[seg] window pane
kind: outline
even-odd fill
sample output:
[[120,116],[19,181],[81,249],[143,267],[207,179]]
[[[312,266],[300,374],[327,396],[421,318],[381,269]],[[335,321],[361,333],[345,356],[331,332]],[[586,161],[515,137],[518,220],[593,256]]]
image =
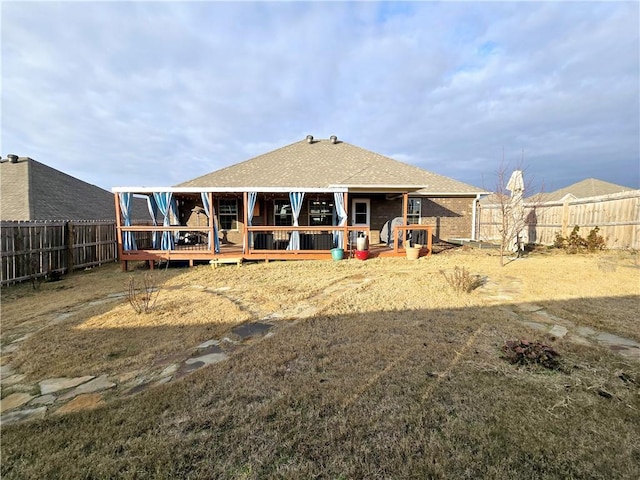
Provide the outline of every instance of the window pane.
[[226,230],[237,230],[238,210],[238,204],[236,199],[220,199],[218,202],[218,216],[220,228]]
[[332,225],[334,208],[333,202],[326,200],[313,200],[309,202],[309,225],[313,226],[318,225]]
[[277,226],[289,226],[293,224],[292,217],[292,210],[291,205],[289,200],[274,200],[274,224]]

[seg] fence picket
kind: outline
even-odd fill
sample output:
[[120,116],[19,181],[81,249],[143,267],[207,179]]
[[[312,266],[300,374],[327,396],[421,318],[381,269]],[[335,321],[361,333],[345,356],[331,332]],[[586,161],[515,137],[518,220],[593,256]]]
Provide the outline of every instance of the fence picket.
[[[544,245],[550,245],[554,243],[556,232],[566,237],[576,225],[580,227],[580,234],[586,236],[590,230],[597,226],[600,230],[599,234],[604,237],[608,248],[640,249],[640,189],[613,194],[581,199],[568,199],[564,201],[555,201],[537,204],[524,204],[527,220],[526,231],[529,242]],[[481,203],[479,217],[479,239],[487,241],[499,241],[500,211],[499,205]]]
[[44,221],[1,221],[0,226],[1,285],[6,285],[44,276],[53,272],[66,273],[70,271],[117,261],[116,224],[110,221],[78,221],[66,222]]

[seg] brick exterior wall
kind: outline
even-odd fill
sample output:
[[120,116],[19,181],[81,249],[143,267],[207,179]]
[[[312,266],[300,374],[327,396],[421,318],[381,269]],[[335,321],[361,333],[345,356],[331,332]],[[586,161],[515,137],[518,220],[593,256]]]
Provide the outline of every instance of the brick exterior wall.
[[434,240],[445,240],[449,238],[471,238],[472,234],[472,226],[473,204],[476,197],[451,197],[429,198],[424,197],[422,203],[422,223],[433,226]]

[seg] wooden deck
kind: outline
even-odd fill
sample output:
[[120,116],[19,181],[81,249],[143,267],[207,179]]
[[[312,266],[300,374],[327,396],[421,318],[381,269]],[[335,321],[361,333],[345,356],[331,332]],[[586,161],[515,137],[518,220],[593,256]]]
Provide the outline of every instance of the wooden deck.
[[[191,267],[196,262],[221,260],[215,264],[228,263],[233,259],[240,265],[243,261],[298,260],[332,260],[331,249],[297,250],[275,249],[271,250],[254,248],[245,249],[241,244],[221,244],[219,253],[214,252],[212,248],[206,244],[190,245],[176,245],[170,250],[154,250],[150,249],[124,250],[120,235],[119,238],[119,256],[123,271],[127,270],[128,261],[146,261],[152,269],[156,262],[188,262]],[[427,245],[421,249],[420,256],[427,256],[432,254],[432,227],[423,225],[403,225],[394,227],[393,239],[407,238],[406,230],[424,230],[426,234]],[[404,247],[395,245],[391,247],[385,244],[369,245],[369,258],[388,257],[401,257],[406,255]],[[312,232],[327,233],[321,231],[327,227],[272,227],[248,227],[252,232],[257,233],[263,231],[282,231],[286,232],[294,230]],[[120,231],[145,232],[179,231],[185,227],[134,227],[120,227]],[[345,240],[349,248],[345,248],[344,258],[350,258],[355,257],[355,248]],[[345,239],[350,232],[362,230],[362,227],[344,226]],[[278,242],[267,242],[263,245],[276,246]],[[371,238],[367,226],[366,237]],[[245,239],[248,239],[248,231],[245,231]]]
[[[155,262],[177,261],[188,262],[190,266],[199,261],[209,261],[222,260],[214,263],[229,263],[225,260],[241,263],[245,261],[296,260],[332,260],[331,250],[311,251],[264,250],[264,251],[253,250],[249,253],[243,253],[242,245],[222,245],[219,253],[213,253],[205,247],[201,250],[192,247],[186,248],[177,247],[172,251],[147,250],[125,251],[122,255],[123,269],[127,270],[126,262],[133,261],[148,261],[152,269]],[[401,248],[395,250],[385,244],[378,244],[369,246],[369,258],[388,257],[405,257],[405,250]],[[355,258],[355,250],[344,252],[344,259]],[[426,247],[421,250],[420,256],[427,256],[431,254],[430,250]]]

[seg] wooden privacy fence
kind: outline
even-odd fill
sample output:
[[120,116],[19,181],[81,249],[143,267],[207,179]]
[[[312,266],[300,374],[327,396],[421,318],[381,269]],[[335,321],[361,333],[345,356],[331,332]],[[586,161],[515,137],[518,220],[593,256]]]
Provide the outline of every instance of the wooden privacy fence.
[[2,268],[1,275],[1,285],[19,282],[44,276],[56,272],[63,273],[116,261],[117,257],[117,249],[115,221],[26,221],[22,222],[2,221],[0,225],[0,248]]
[[[576,224],[580,228],[579,234],[585,238],[594,227],[599,227],[599,233],[605,239],[607,248],[630,249],[640,250],[640,190],[632,190],[619,193],[580,199],[569,199],[540,203],[524,203],[526,222],[524,234],[526,241],[533,244],[549,245],[553,244],[557,233],[567,238]],[[485,241],[499,241],[500,237],[498,229],[501,224],[501,205],[480,204],[479,219],[479,239]]]

